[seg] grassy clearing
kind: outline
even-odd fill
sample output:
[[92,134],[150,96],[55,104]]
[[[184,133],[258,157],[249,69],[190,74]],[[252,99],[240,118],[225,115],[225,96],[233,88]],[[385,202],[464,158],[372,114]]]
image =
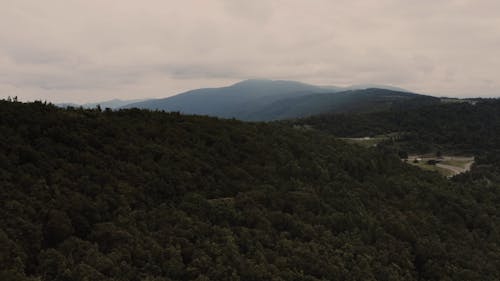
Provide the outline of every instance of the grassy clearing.
[[469,161],[465,161],[451,160],[444,160],[446,161],[442,161],[441,164],[452,166],[463,168],[465,168],[467,165]]
[[447,177],[453,175],[453,172],[447,169],[442,168],[435,165],[430,165],[425,162],[420,161],[422,162],[415,163],[412,161],[408,161],[407,163],[420,168],[424,170],[437,172],[442,175]]
[[360,145],[366,147],[373,147],[384,140],[385,139],[378,138],[374,137],[376,138],[365,139],[361,138],[343,138],[341,139],[349,143],[354,144]]
[[[428,155],[424,155],[418,156],[414,155],[409,157],[407,163],[418,167],[425,170],[431,171],[435,171],[441,174],[441,175],[449,177],[466,171],[470,168],[470,164],[474,162],[474,158],[470,157],[450,156],[444,156],[440,158],[435,157]],[[438,163],[437,165],[427,164],[431,160],[435,161]],[[419,161],[415,161],[416,158]],[[448,167],[442,167],[444,166],[450,166]]]
[[349,143],[354,144],[360,145],[364,147],[374,147],[378,145],[380,143],[384,141],[388,140],[396,135],[396,133],[390,133],[392,134],[379,135],[372,137],[352,138],[339,138]]

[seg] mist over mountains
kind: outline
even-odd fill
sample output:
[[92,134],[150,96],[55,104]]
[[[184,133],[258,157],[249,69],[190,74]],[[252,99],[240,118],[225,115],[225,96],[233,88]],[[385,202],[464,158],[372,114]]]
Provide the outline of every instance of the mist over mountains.
[[[70,103],[58,104],[63,107],[69,106],[74,107],[93,108],[97,106],[114,109],[123,108],[136,108],[189,114],[206,115],[224,118],[234,118],[249,121],[266,121],[302,117],[323,113],[358,111],[362,111],[385,108],[393,103],[411,99],[425,97],[397,87],[369,84],[354,85],[348,87],[326,86],[319,86],[293,81],[257,79],[249,79],[229,86],[217,88],[204,88],[192,90],[165,98],[141,100],[122,100],[116,99],[103,102],[90,103],[79,105]],[[428,96],[429,101],[434,99]]]
[[376,89],[370,89],[371,85],[350,86],[345,88],[333,86],[317,86],[293,81],[271,80],[246,80],[227,87],[192,90],[172,97],[150,100],[126,105],[122,108],[137,108],[154,110],[177,111],[186,114],[206,115],[227,118],[234,118],[249,121],[266,121],[302,117],[321,113],[330,112],[360,111],[388,106],[393,103],[415,98],[420,96],[398,88],[381,86]]
[[114,109],[119,108],[123,106],[125,106],[131,103],[134,103],[144,101],[144,99],[127,100],[115,99],[111,99],[113,100],[101,101],[103,102],[87,103],[83,104],[69,103],[63,103],[57,104],[58,106],[63,107],[81,107],[90,109],[99,106],[103,108],[109,108]]

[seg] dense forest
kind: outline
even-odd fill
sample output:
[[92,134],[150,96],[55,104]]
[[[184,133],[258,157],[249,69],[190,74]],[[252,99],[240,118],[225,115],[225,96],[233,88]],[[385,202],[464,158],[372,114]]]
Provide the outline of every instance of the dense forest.
[[468,177],[493,179],[500,182],[500,99],[475,99],[448,103],[428,104],[422,103],[398,104],[387,110],[368,113],[336,114],[323,114],[306,118],[286,121],[285,124],[311,129],[339,137],[360,137],[389,136],[380,145],[390,148],[403,154],[412,153],[433,153],[440,152],[453,154],[470,155],[476,157],[476,165]]
[[[239,121],[133,109],[116,111],[96,109],[61,109],[49,104],[0,101],[0,280],[360,280],[500,280],[500,184],[466,175],[451,181],[432,173],[402,163],[395,152],[385,146],[369,149],[345,143],[323,132],[339,130],[331,121],[342,117],[354,124],[362,115],[349,119],[342,115],[327,118],[323,130],[299,130],[282,123],[245,123]],[[477,126],[498,128],[498,112],[493,109],[484,113],[489,119],[478,119]],[[402,128],[387,120],[384,130],[375,127],[357,131],[360,135],[384,133]],[[429,125],[465,130],[470,127],[442,121],[444,125]],[[472,111],[480,108],[465,104],[449,105]],[[471,140],[487,147],[492,144],[471,135]],[[307,124],[317,128],[321,122],[310,119]],[[345,134],[354,126],[344,125]],[[434,140],[448,137],[440,134]]]
[[315,129],[332,134],[339,137],[363,137],[394,133],[398,133],[398,141],[411,145],[408,149],[423,153],[439,148],[452,150],[476,152],[500,148],[500,100],[494,99],[490,100],[484,99],[466,102],[429,104],[424,104],[411,108],[406,105],[395,105],[391,109],[369,113],[335,114],[324,114],[302,119],[293,120],[288,122],[297,125],[306,125]]
[[448,103],[433,104],[417,103],[410,103],[394,105],[391,109],[369,113],[335,114],[324,114],[301,119],[286,121],[285,124],[316,130],[331,135],[339,137],[358,137],[389,136],[379,145],[404,155],[408,153],[445,153],[467,155],[472,155],[476,157],[476,164],[471,173],[461,176],[460,179],[469,178],[476,180],[481,178],[500,182],[500,99],[475,99]]

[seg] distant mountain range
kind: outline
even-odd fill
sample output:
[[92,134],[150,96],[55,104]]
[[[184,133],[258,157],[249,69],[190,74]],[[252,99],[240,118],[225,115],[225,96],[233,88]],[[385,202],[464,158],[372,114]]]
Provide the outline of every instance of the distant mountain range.
[[115,99],[114,99],[106,101],[93,103],[78,104],[74,103],[61,103],[57,104],[57,106],[64,107],[80,107],[80,106],[84,108],[94,108],[98,106],[98,105],[102,108],[108,108],[115,109],[119,108],[128,104],[140,102],[145,100],[146,99],[125,100]]
[[421,99],[438,100],[432,97],[415,94],[400,88],[380,85],[360,85],[348,87],[324,86],[317,86],[294,81],[270,80],[246,80],[227,87],[199,89],[190,91],[166,98],[148,100],[123,106],[122,108],[139,108],[155,110],[176,111],[187,114],[193,114],[215,116],[225,118],[233,118],[250,121],[264,121],[303,117],[323,113],[354,111],[368,111],[386,108],[394,103],[417,98]]
[[432,97],[415,94],[403,89],[390,86],[367,84],[347,87],[327,86],[317,86],[294,81],[272,80],[245,80],[230,86],[218,88],[205,88],[188,91],[174,96],[158,99],[151,99],[140,101],[129,101],[115,100],[99,103],[81,105],[87,108],[99,105],[103,108],[136,108],[177,112],[187,114],[206,115],[224,118],[234,118],[249,121],[266,121],[302,117],[324,113],[328,113],[369,111],[385,109],[393,104],[414,99],[433,101],[438,100]]
[[327,87],[323,87],[311,85],[293,81],[251,80],[246,80],[227,87],[215,88],[209,88],[193,90],[170,97],[166,98],[149,100],[124,106],[124,108],[140,108],[156,110],[177,111],[188,114],[194,114],[216,116],[226,118],[253,119],[255,113],[276,102],[283,99],[299,97],[312,94],[333,92],[337,91]]

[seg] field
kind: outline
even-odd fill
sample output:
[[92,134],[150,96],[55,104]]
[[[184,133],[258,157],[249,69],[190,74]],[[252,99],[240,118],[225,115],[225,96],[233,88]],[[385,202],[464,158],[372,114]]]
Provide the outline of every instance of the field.
[[[422,169],[431,171],[435,171],[446,177],[450,177],[469,171],[471,167],[474,162],[474,157],[456,156],[446,155],[441,157],[431,156],[427,155],[427,156],[412,155],[408,157],[407,163],[418,167]],[[429,164],[428,161],[435,162],[434,164]]]
[[390,139],[397,136],[397,133],[392,133],[390,134],[379,135],[372,137],[351,138],[340,138],[343,140],[347,142],[352,144],[356,144],[360,145],[364,147],[374,147],[378,144],[382,142]]

